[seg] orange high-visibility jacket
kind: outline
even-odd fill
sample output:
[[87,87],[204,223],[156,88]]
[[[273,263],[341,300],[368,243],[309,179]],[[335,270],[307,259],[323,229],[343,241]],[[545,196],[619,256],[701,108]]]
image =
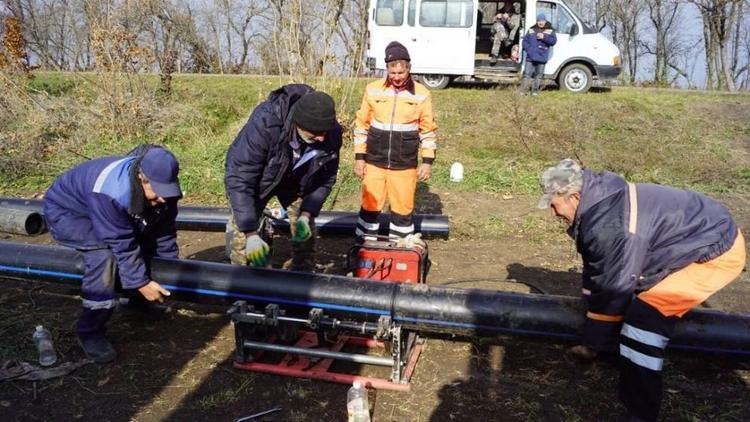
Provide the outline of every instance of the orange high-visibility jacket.
[[432,108],[431,95],[428,89],[416,81],[410,80],[406,88],[398,92],[385,80],[373,81],[367,85],[361,106],[356,115],[354,137],[355,159],[364,159],[370,164],[389,169],[401,169],[416,168],[420,149],[423,163],[431,163],[435,160],[437,126]]

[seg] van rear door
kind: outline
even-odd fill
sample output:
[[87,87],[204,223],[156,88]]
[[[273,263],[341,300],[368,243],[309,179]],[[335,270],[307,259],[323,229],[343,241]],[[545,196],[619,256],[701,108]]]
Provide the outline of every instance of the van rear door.
[[370,4],[368,24],[369,37],[367,57],[376,58],[375,68],[380,69],[385,69],[384,56],[385,47],[392,41],[398,41],[405,45],[411,51],[411,47],[409,42],[414,36],[414,12],[411,11],[408,18],[411,24],[407,26],[407,19],[405,7],[407,2],[416,2],[416,0],[371,0]]
[[411,3],[416,5],[416,31],[408,47],[412,58],[412,72],[419,74],[472,75],[474,70],[475,41],[478,0],[407,0]]

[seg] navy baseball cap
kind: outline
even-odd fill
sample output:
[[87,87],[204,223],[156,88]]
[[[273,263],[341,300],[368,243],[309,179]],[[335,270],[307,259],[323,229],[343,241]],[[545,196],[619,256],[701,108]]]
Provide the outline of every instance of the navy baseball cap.
[[166,198],[182,197],[182,192],[179,183],[178,175],[179,171],[179,164],[175,156],[170,152],[162,148],[156,147],[148,150],[142,159],[140,169],[143,174],[149,182],[153,190],[159,197]]

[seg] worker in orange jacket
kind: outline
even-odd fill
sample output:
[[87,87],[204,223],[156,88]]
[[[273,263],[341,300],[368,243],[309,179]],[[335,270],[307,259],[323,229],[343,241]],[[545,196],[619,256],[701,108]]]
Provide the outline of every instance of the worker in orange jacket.
[[[437,126],[432,108],[431,94],[424,86],[412,79],[410,72],[410,57],[407,48],[395,41],[386,46],[385,55],[387,78],[368,84],[359,110],[356,115],[354,135],[355,161],[354,171],[362,182],[362,200],[356,232],[358,239],[363,240],[376,236],[380,229],[378,219],[387,199],[390,203],[391,219],[389,231],[390,238],[404,238],[415,232],[412,219],[417,181],[425,181],[430,178],[436,150],[436,134]],[[422,157],[422,164],[418,167],[418,156]]]

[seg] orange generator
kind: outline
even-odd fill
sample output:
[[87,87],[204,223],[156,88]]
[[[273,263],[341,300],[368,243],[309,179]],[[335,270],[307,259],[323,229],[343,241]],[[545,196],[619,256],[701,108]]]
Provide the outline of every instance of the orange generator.
[[353,247],[349,255],[350,259],[355,258],[354,276],[359,278],[396,283],[426,283],[426,279],[429,268],[428,250],[426,245],[399,246],[399,242],[394,240],[379,240],[368,240],[363,243]]

